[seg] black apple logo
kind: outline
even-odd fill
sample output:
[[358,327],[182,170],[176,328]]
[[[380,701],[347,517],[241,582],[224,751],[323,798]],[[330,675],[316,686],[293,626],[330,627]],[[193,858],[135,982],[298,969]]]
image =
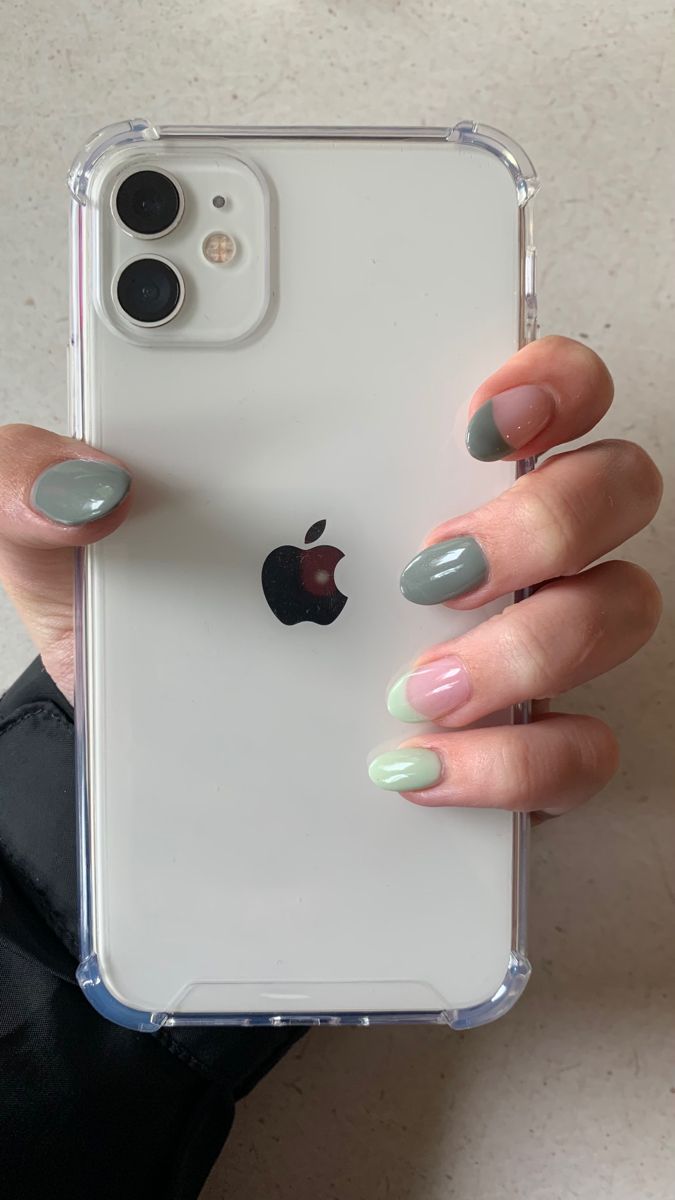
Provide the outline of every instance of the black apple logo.
[[[340,614],[347,600],[346,596],[338,590],[334,575],[336,566],[344,556],[342,551],[333,546],[323,545],[308,550],[284,544],[269,553],[262,568],[262,586],[267,603],[276,617],[287,626],[306,621],[322,625],[332,624]],[[324,534],[326,520],[320,520],[313,524],[306,533],[305,544],[313,543]]]

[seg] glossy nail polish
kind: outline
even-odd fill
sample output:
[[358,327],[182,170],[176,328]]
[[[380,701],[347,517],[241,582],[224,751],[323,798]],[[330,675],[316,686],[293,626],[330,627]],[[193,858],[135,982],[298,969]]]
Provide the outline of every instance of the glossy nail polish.
[[400,677],[392,687],[387,698],[387,707],[392,716],[406,722],[418,722],[438,719],[454,711],[467,702],[471,695],[471,682],[465,666],[459,656],[442,657],[420,666]]
[[434,751],[423,748],[411,747],[382,753],[372,761],[369,767],[369,776],[372,782],[382,789],[395,791],[413,791],[432,787],[440,780],[442,773],[441,759]]
[[525,446],[551,422],[555,412],[555,398],[552,391],[541,385],[521,385],[507,390],[492,397],[477,410],[468,425],[466,436],[466,444],[470,454],[480,461],[496,461]]
[[437,604],[466,594],[474,590],[484,582],[488,574],[488,563],[478,542],[473,537],[459,537],[429,546],[414,558],[405,568],[401,576],[400,584],[403,595],[412,602],[423,605]]
[[76,526],[86,524],[109,514],[127,495],[131,482],[130,474],[119,465],[99,460],[71,459],[56,464],[46,469],[36,480],[32,490],[31,501],[34,510],[61,525]]

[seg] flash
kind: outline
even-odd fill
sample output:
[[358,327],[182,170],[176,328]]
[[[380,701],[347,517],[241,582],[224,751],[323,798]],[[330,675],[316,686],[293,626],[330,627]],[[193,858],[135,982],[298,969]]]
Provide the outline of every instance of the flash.
[[202,252],[207,261],[214,264],[230,264],[236,255],[237,246],[231,235],[221,232],[214,232],[207,236],[203,243]]

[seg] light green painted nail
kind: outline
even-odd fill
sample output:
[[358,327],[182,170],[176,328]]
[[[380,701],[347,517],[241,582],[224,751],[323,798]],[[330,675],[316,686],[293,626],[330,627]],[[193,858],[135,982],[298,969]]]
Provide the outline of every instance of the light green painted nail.
[[124,498],[129,490],[131,478],[128,472],[118,465],[99,460],[71,459],[56,464],[48,468],[39,476],[34,485],[31,498],[33,507],[43,515],[60,524],[74,526],[86,524],[109,514]]
[[411,723],[424,722],[429,719],[416,710],[409,702],[407,698],[407,683],[411,673],[406,672],[392,686],[387,696],[387,707],[390,714],[395,718],[404,722]]
[[382,789],[401,792],[418,790],[431,787],[439,781],[442,773],[442,764],[438,755],[433,751],[422,748],[401,748],[396,750],[382,753],[372,761],[369,767],[369,776],[372,782]]

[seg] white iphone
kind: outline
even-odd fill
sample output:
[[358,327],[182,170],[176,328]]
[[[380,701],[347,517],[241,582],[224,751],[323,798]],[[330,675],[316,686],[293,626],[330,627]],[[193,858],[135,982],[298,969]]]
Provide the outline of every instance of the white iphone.
[[514,465],[476,463],[463,447],[468,400],[476,386],[533,333],[531,206],[535,175],[524,153],[497,132],[465,122],[447,129],[263,129],[154,127],[140,120],[104,130],[85,148],[72,171],[73,431],[128,464],[136,485],[131,516],[113,536],[83,553],[77,568],[77,696],[83,958],[78,978],[96,1008],[123,1024],[153,1031],[165,1024],[431,1020],[462,1027],[488,1020],[509,1008],[528,978],[524,941],[526,821],[492,810],[426,809],[373,787],[368,776],[369,753],[410,736],[386,711],[386,688],[398,669],[429,645],[457,635],[501,606],[467,614],[411,604],[399,590],[400,573],[433,525],[489,500],[513,482]]

